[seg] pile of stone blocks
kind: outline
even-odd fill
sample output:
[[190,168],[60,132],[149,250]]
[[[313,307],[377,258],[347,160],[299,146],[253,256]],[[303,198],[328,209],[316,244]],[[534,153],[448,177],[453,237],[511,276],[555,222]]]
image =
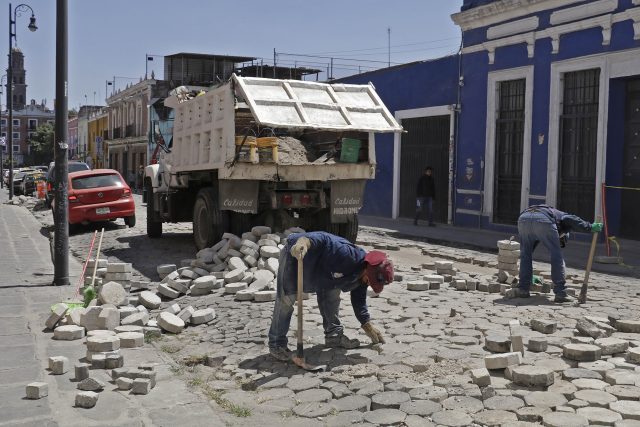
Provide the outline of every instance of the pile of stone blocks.
[[497,242],[498,250],[499,248],[498,261],[498,281],[502,284],[512,285],[516,283],[519,276],[520,245],[518,242],[511,240],[501,240]]

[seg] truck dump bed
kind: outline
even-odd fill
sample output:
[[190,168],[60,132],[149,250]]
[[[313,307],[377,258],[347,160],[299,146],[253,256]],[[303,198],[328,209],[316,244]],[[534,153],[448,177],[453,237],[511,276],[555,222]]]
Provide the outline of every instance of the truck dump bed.
[[[284,180],[302,180],[369,179],[375,176],[375,160],[374,133],[397,132],[402,130],[376,93],[372,85],[333,85],[315,82],[238,77],[234,75],[231,81],[193,99],[181,103],[170,102],[176,111],[173,133],[172,153],[163,154],[172,174],[216,169],[220,179],[243,179],[272,180],[275,175]],[[336,150],[342,149],[346,137],[357,146],[349,161],[336,155]]]

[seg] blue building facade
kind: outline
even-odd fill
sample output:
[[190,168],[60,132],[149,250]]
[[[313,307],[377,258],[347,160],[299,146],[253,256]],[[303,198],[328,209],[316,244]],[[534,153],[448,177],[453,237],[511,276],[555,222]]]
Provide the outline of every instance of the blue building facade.
[[[344,79],[348,83],[373,83],[385,103],[408,132],[394,136],[377,136],[378,177],[368,185],[362,214],[397,218],[411,216],[410,196],[421,170],[406,157],[418,158],[421,163],[440,167],[448,161],[448,174],[438,173],[439,181],[447,181],[448,188],[442,187],[436,205],[448,205],[439,220],[461,225],[509,231],[514,230],[518,215],[528,205],[545,203],[578,215],[589,221],[606,216],[609,235],[640,239],[640,222],[634,216],[640,201],[640,169],[640,0],[464,0],[461,11],[451,17],[462,30],[463,47],[461,55],[385,69]],[[448,123],[451,143],[446,157],[433,150],[434,140],[442,141],[443,127]]]
[[632,212],[640,205],[639,191],[631,190],[640,186],[640,0],[497,0],[465,0],[460,12],[451,17],[463,30],[461,110],[457,149],[455,205],[455,223],[463,226],[480,224],[490,228],[512,227],[519,212],[528,205],[546,203],[579,215],[590,221],[606,215],[610,234],[640,239],[640,227]]

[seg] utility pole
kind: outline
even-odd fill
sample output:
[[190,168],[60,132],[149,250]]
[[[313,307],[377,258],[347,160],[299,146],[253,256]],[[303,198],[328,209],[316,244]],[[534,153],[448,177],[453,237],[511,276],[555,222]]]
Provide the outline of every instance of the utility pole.
[[273,66],[273,78],[276,78],[276,63],[277,59],[276,50],[274,47],[273,53],[274,57]]
[[391,46],[391,38],[390,40],[391,34],[391,29],[389,26],[387,30],[388,34],[388,67],[390,67],[390,63],[391,63],[390,58],[391,52],[390,54]]
[[54,142],[55,158],[55,199],[54,222],[55,227],[54,240],[54,285],[61,286],[69,285],[69,265],[68,261],[69,251],[68,200],[68,161],[67,157],[68,143],[68,83],[67,79],[68,73],[68,0],[56,0],[56,88],[55,111],[55,138]]

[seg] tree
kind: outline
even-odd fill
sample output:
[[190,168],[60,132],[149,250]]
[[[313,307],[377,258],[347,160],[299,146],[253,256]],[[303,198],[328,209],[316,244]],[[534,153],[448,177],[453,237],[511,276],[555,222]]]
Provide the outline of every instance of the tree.
[[54,126],[48,122],[37,127],[36,131],[30,138],[29,143],[31,147],[32,161],[35,164],[40,164],[47,163],[53,159],[54,155]]

